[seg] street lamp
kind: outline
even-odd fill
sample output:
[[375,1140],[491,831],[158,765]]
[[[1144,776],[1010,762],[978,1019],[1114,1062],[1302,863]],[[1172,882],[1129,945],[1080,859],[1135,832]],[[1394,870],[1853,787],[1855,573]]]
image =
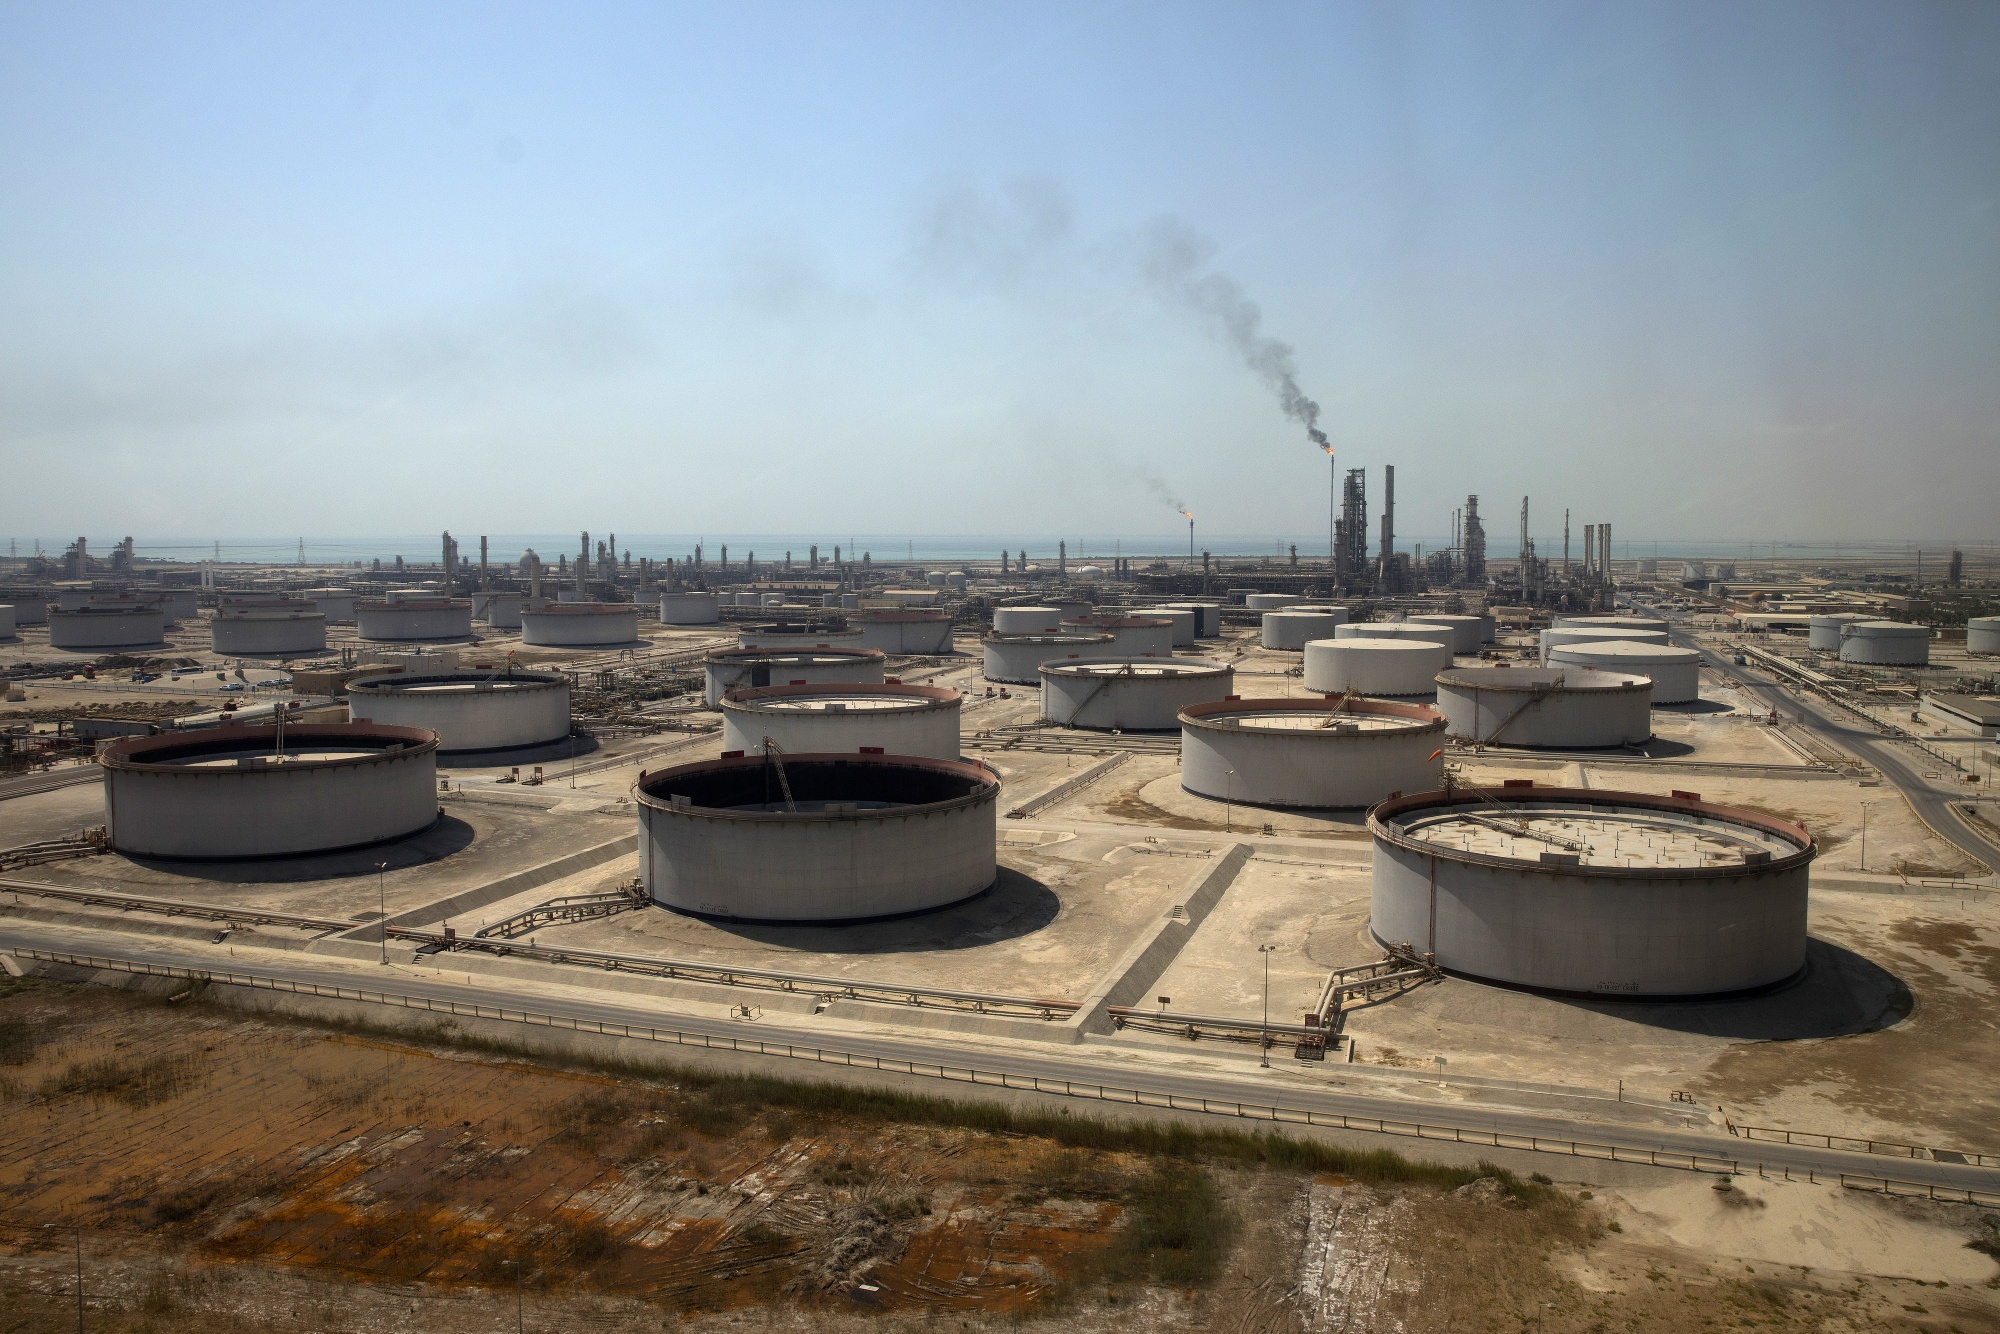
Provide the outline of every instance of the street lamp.
[[1233,832],[1233,780],[1236,775],[1234,769],[1228,769],[1225,786],[1226,826],[1226,832]]
[[385,877],[388,863],[385,861],[375,864],[378,871],[378,924],[380,931],[380,964],[386,966],[387,962],[386,951],[387,930],[386,921],[386,898]]
[[1270,956],[1278,947],[1270,943],[1258,946],[1259,951],[1264,957],[1263,1016],[1260,1034],[1260,1063],[1263,1068],[1271,1068],[1268,1056],[1269,1041],[1268,1024],[1269,1000],[1269,978]]

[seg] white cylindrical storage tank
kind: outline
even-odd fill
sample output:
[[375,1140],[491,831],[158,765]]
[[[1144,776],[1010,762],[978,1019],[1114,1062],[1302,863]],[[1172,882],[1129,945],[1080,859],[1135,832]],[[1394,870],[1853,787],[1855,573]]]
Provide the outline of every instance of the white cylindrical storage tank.
[[760,753],[706,761],[641,775],[632,792],[638,809],[640,878],[649,898],[663,906],[696,916],[768,922],[840,922],[892,917],[954,904],[988,889],[997,877],[998,775],[973,761],[895,755],[791,754],[778,759]]
[[714,624],[719,621],[719,600],[715,594],[701,591],[662,592],[659,613],[660,621],[666,625],[701,625]]
[[522,644],[540,646],[603,646],[626,645],[638,640],[638,606],[626,603],[566,603],[540,608],[524,608],[521,617]]
[[1434,694],[1436,674],[1451,666],[1451,650],[1441,643],[1402,639],[1362,638],[1309,641],[1304,649],[1303,680],[1307,689],[1329,694],[1340,694],[1351,690],[1363,695],[1420,696]]
[[233,860],[321,853],[378,843],[423,831],[438,820],[435,735],[422,729],[347,723],[247,727],[238,725],[117,740],[101,751],[107,825],[112,846],[126,855],[174,859]]
[[1986,654],[2000,654],[2000,617],[1977,617],[1968,619],[1966,646],[1968,652]]
[[813,685],[833,683],[883,683],[885,656],[880,650],[850,649],[737,649],[713,651],[704,658],[705,698],[710,707],[718,706],[723,696],[732,690],[780,685]]
[[1873,619],[1869,616],[1857,613],[1837,613],[1810,616],[1808,623],[1808,645],[1810,649],[1821,652],[1838,653],[1842,632],[1847,626]]
[[947,574],[943,571],[932,570],[926,573],[924,582],[933,587],[944,587],[947,583]]
[[991,631],[996,635],[1045,635],[1058,633],[1062,616],[1060,609],[1052,606],[1033,605],[1029,606],[1006,606],[994,608]]
[[860,612],[849,618],[850,629],[859,630],[859,646],[901,655],[926,655],[948,653],[953,650],[953,618],[948,611],[905,610]]
[[355,606],[360,597],[350,589],[325,588],[308,590],[302,596],[314,603],[314,609],[324,615],[329,622],[352,622],[355,617]]
[[1546,668],[1500,667],[1445,670],[1436,677],[1438,706],[1449,720],[1450,734],[1481,744],[1558,748],[1599,748],[1642,744],[1651,737],[1652,679],[1643,675],[1578,667]]
[[841,593],[838,599],[838,606],[844,609],[858,609],[861,604],[861,596],[857,593]]
[[50,600],[39,591],[30,590],[7,595],[14,609],[16,627],[48,624],[50,614]]
[[1347,611],[1343,608],[1318,608],[1310,610],[1291,608],[1283,610],[1267,612],[1262,615],[1261,640],[1263,647],[1277,651],[1303,652],[1305,644],[1313,640],[1334,638],[1339,627],[1346,623]]
[[1035,685],[1040,683],[1040,668],[1044,663],[1107,656],[1112,649],[1112,637],[1109,633],[1093,635],[989,635],[982,640],[985,679],[995,683]]
[[13,639],[17,637],[17,628],[14,605],[0,603],[0,638]]
[[360,601],[354,606],[358,638],[374,641],[414,641],[470,638],[472,632],[470,600],[414,597],[388,601]]
[[1449,628],[1454,632],[1453,651],[1459,655],[1476,655],[1486,638],[1484,617],[1444,613],[1414,614],[1407,618],[1406,625],[1435,625]]
[[1621,640],[1557,646],[1551,650],[1549,667],[1580,666],[1615,672],[1645,675],[1653,680],[1652,704],[1656,705],[1687,703],[1699,699],[1699,669],[1702,655],[1696,650],[1668,645]]
[[1232,691],[1233,669],[1226,663],[1194,659],[1138,659],[1108,658],[1044,663],[1039,670],[1042,682],[1042,718],[1061,726],[1105,730],[1163,731],[1178,727],[1180,711],[1192,705],[1223,699]]
[[1252,592],[1245,595],[1245,605],[1247,609],[1264,611],[1284,609],[1308,600],[1302,596],[1288,594],[1259,592]]
[[739,647],[748,649],[839,648],[863,649],[862,632],[854,627],[833,629],[796,623],[775,623],[740,627],[738,631]]
[[1742,993],[1786,982],[1806,966],[1808,874],[1816,847],[1805,829],[1763,815],[1688,799],[1593,789],[1505,788],[1474,793],[1431,792],[1385,801],[1368,815],[1374,842],[1371,932],[1378,942],[1403,942],[1452,972],[1517,987],[1605,998],[1645,1000]]
[[1195,611],[1197,618],[1196,633],[1198,638],[1212,638],[1219,637],[1221,633],[1221,608],[1218,604],[1193,602],[1175,602],[1164,605]]
[[503,671],[392,672],[357,676],[347,683],[351,721],[427,729],[437,734],[441,751],[451,753],[508,749],[549,743],[568,737],[571,725],[569,680],[560,673],[513,668]]
[[945,759],[959,758],[961,693],[949,688],[903,684],[775,686],[730,692],[722,698],[724,752],[760,753],[767,737],[785,753],[856,753],[864,751]]
[[947,586],[953,591],[961,594],[966,590],[969,580],[967,575],[963,572],[952,572],[947,575]]
[[1190,706],[1182,711],[1182,785],[1191,792],[1228,801],[1280,807],[1333,809],[1366,807],[1394,793],[1435,789],[1441,778],[1444,716],[1427,706],[1378,700],[1273,698],[1222,701]]
[[1640,643],[1665,644],[1669,641],[1665,632],[1636,628],[1607,628],[1576,626],[1559,626],[1544,629],[1539,632],[1539,654],[1544,666],[1548,663],[1551,649],[1565,644],[1621,641]]
[[80,584],[66,584],[57,586],[54,591],[54,606],[56,611],[80,611],[97,600],[111,598],[112,594],[107,591],[94,590],[87,581]]
[[1664,618],[1627,613],[1598,615],[1559,615],[1553,618],[1552,626],[1556,628],[1571,627],[1655,631],[1665,636],[1669,630],[1669,622]]
[[1131,615],[1142,617],[1155,617],[1168,620],[1171,626],[1172,643],[1175,648],[1192,648],[1196,644],[1198,619],[1197,613],[1190,609],[1167,607],[1146,607],[1132,610]]
[[1844,629],[1839,650],[1839,661],[1856,664],[1908,666],[1928,665],[1930,630],[1925,626],[1883,621],[1866,621],[1849,625]]
[[1170,621],[1157,617],[1101,615],[1090,615],[1066,620],[1061,623],[1061,634],[1088,634],[1109,633],[1114,637],[1110,657],[1171,657],[1173,649],[1173,627]]
[[164,641],[165,615],[157,606],[135,606],[124,608],[84,608],[73,611],[54,611],[49,618],[49,640],[51,648],[76,651],[155,646]]
[[518,630],[521,626],[523,610],[534,602],[528,594],[513,592],[499,592],[493,594],[487,603],[486,614],[487,625],[494,629]]
[[1335,628],[1332,638],[1339,641],[1371,639],[1429,643],[1444,647],[1449,657],[1457,638],[1455,630],[1448,626],[1401,622],[1343,623]]
[[319,612],[250,607],[220,609],[210,622],[212,650],[218,654],[249,656],[295,656],[325,652],[327,617]]
[[1062,613],[1057,627],[1059,632],[1061,622],[1081,619],[1094,613],[1094,604],[1087,600],[1075,597],[1056,597],[1048,600],[1048,604],[1056,607]]

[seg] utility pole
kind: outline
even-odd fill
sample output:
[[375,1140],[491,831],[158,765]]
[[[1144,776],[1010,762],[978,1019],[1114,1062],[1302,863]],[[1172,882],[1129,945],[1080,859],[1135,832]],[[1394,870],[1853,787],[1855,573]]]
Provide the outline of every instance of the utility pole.
[[1268,1027],[1269,1019],[1269,976],[1270,956],[1278,947],[1271,944],[1259,945],[1259,951],[1264,957],[1263,1011],[1262,1026],[1260,1033],[1260,1063],[1263,1068],[1271,1068],[1268,1057],[1269,1037]]

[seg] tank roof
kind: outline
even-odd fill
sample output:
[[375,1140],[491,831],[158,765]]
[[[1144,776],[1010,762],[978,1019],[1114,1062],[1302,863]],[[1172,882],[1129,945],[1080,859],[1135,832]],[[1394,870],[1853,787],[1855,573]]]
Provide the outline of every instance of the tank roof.
[[1183,725],[1262,731],[1316,734],[1332,738],[1357,733],[1406,733],[1443,729],[1446,716],[1430,706],[1367,698],[1335,698],[1232,698],[1187,706],[1180,711]]
[[[236,756],[277,753],[279,727],[227,724],[198,731],[122,738],[105,746],[98,759],[105,768],[157,772],[168,769],[217,774],[268,771],[271,766],[245,767],[234,763]],[[287,724],[283,728],[285,767],[315,767],[372,762],[388,754],[417,754],[438,748],[438,734],[427,729],[364,722],[360,723]]]
[[1439,673],[1435,679],[1440,686],[1500,691],[1543,693],[1590,691],[1618,691],[1650,689],[1653,681],[1642,674],[1602,670],[1586,666],[1542,668],[1536,667],[1497,666],[1476,668],[1453,668]]
[[816,712],[863,712],[933,708],[958,705],[963,697],[957,689],[913,684],[832,684],[814,685],[778,685],[735,690],[723,697],[723,707],[793,713]]
[[1228,664],[1209,660],[1161,658],[1107,658],[1103,659],[1070,659],[1042,664],[1040,670],[1048,674],[1157,678],[1194,676],[1229,673],[1234,669]]

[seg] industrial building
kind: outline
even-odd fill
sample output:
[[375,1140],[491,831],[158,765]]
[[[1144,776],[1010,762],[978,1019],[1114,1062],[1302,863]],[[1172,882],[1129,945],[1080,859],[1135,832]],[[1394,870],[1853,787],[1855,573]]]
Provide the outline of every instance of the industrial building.
[[1365,695],[1404,696],[1428,696],[1436,692],[1435,676],[1452,665],[1451,648],[1438,642],[1410,639],[1384,638],[1358,638],[1310,641],[1304,648],[1303,680],[1307,689],[1326,694],[1355,693]]
[[982,639],[984,679],[995,683],[1038,685],[1041,679],[1040,668],[1044,663],[1110,656],[1113,640],[1112,634],[1001,634],[997,632]]
[[1449,734],[1482,745],[1503,745],[1536,748],[1602,748],[1644,744],[1653,734],[1651,709],[1653,682],[1648,676],[1580,667],[1540,668],[1496,667],[1445,670],[1436,676],[1437,704],[1449,721]]
[[450,754],[507,749],[544,744],[568,737],[571,726],[570,682],[562,673],[511,668],[504,671],[394,671],[356,676],[346,683],[350,721],[429,730],[437,734],[441,752]]
[[713,651],[704,657],[705,697],[710,707],[718,706],[723,696],[732,690],[773,685],[842,684],[882,684],[885,672],[885,655],[879,650],[852,648],[773,649],[739,648]]
[[895,755],[761,753],[703,761],[641,775],[632,791],[638,809],[640,882],[651,901],[683,913],[741,921],[830,923],[891,917],[943,907],[983,892],[997,875],[997,808],[1001,781],[988,766],[970,761]]
[[901,683],[873,685],[780,685],[729,692],[721,701],[724,752],[759,753],[769,740],[784,753],[855,753],[863,751],[944,759],[959,758],[962,695],[956,689]]
[[1806,962],[1808,876],[1816,845],[1805,829],[1759,814],[1678,797],[1590,789],[1508,788],[1497,791],[1434,791],[1390,799],[1369,812],[1374,843],[1370,930],[1379,943],[1399,942],[1454,973],[1523,988],[1627,1000],[1726,995],[1772,986],[1797,976]]
[[400,838],[429,827],[438,819],[435,733],[365,722],[251,727],[227,725],[199,731],[128,737],[110,743],[101,751],[105,814],[111,845],[126,855],[169,859],[240,860],[325,852]]
[[1701,655],[1698,650],[1663,644],[1622,641],[1607,641],[1560,645],[1550,649],[1549,667],[1587,667],[1614,672],[1646,675],[1653,681],[1652,704],[1667,705],[1693,702],[1699,698]]
[[1360,698],[1230,699],[1192,705],[1181,710],[1182,747],[1181,782],[1188,791],[1226,801],[1285,808],[1349,809],[1369,806],[1394,793],[1429,790],[1440,782],[1445,716],[1426,706]]
[[1045,663],[1039,669],[1042,685],[1042,718],[1059,726],[1105,730],[1162,731],[1178,728],[1180,712],[1191,705],[1224,699],[1233,689],[1234,670],[1225,663],[1196,659],[1133,659],[1114,657]]

